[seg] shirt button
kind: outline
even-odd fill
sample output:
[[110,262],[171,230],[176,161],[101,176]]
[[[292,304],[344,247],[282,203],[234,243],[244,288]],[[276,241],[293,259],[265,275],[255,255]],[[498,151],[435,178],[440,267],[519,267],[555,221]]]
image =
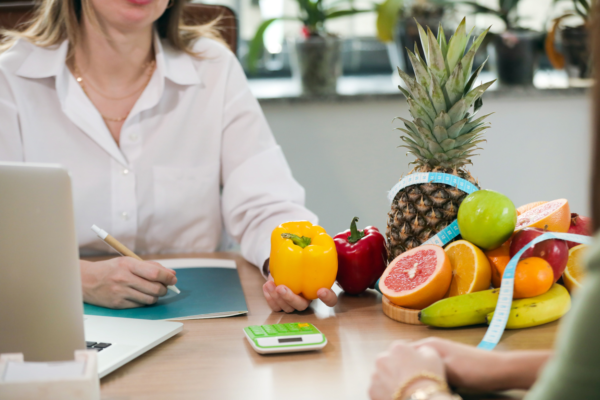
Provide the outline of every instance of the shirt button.
[[124,175],[128,175],[129,171],[128,169],[123,169],[122,174]]
[[139,137],[137,134],[134,133],[129,135],[129,139],[132,141],[137,141]]
[[121,217],[121,218],[125,220],[129,220],[129,214],[127,212],[122,212]]

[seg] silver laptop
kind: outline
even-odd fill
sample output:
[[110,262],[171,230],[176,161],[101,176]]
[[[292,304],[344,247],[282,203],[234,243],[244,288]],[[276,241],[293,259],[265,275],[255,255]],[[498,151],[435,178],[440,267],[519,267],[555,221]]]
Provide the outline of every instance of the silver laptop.
[[26,361],[48,361],[73,360],[75,349],[94,348],[98,351],[98,370],[100,378],[104,376],[181,331],[183,324],[174,322],[88,316],[84,316],[77,244],[72,203],[71,183],[68,171],[58,165],[11,163],[0,163],[0,353],[23,353]]

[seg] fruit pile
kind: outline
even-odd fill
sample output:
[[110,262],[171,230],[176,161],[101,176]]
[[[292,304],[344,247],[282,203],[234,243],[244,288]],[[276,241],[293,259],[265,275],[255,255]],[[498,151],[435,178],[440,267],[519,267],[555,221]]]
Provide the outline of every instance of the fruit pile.
[[[390,263],[380,280],[380,291],[393,303],[402,307],[421,310],[419,320],[424,324],[437,327],[457,327],[491,322],[496,305],[503,273],[510,259],[533,240],[546,232],[565,232],[591,236],[591,222],[589,218],[570,213],[568,201],[564,199],[528,204],[517,209],[505,195],[489,190],[481,190],[468,195],[459,207],[457,220],[462,239],[453,242],[444,247],[425,244],[402,253]],[[507,328],[512,329],[536,326],[556,320],[569,310],[571,301],[569,293],[579,288],[583,275],[582,260],[587,246],[558,239],[549,239],[533,245],[522,254],[515,270],[513,300]],[[562,278],[567,289],[557,283]]]

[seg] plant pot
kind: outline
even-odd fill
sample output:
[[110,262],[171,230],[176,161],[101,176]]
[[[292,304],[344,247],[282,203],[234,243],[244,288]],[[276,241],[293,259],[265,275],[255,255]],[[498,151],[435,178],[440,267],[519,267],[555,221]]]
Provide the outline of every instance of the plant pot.
[[[397,46],[398,52],[402,56],[400,68],[410,75],[414,76],[413,68],[408,55],[407,48],[414,52],[415,44],[418,44],[419,51],[421,56],[425,57],[424,51],[420,42],[420,38],[417,24],[414,18],[404,18],[399,20],[395,33],[395,45]],[[426,31],[429,26],[437,37],[438,28],[443,16],[443,9],[436,13],[431,13],[425,16],[416,17],[417,21]],[[393,70],[396,71],[396,66],[393,65]]]
[[529,86],[533,85],[533,81],[534,71],[537,65],[537,58],[539,45],[541,40],[541,34],[531,31],[508,31],[496,36],[493,41],[496,54],[496,65],[498,77],[501,84],[506,85],[518,85]]
[[565,67],[569,80],[571,86],[580,86],[585,81],[591,80],[591,57],[589,43],[589,31],[584,25],[576,27],[565,27],[561,29],[562,51],[565,58]]
[[342,74],[342,63],[341,52],[342,42],[340,38],[336,36],[329,35],[324,37],[318,36],[313,36],[306,38],[290,39],[289,42],[292,74],[295,79],[300,81],[302,95],[317,96],[331,95],[336,93],[337,78]]

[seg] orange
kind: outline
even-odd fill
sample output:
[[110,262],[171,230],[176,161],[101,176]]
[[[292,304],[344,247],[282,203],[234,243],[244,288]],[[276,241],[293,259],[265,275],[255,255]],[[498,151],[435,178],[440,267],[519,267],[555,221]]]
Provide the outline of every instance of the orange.
[[445,249],[452,267],[452,278],[448,292],[445,297],[449,297],[466,294],[489,289],[491,282],[491,269],[489,261],[483,251],[473,244],[465,240],[459,240],[448,245]]
[[405,252],[394,259],[388,266],[380,279],[380,290],[392,303],[404,307],[416,309],[422,309],[443,298],[449,287],[452,276],[452,268],[448,257],[441,246],[434,245],[422,245]]
[[569,250],[569,256],[566,268],[563,274],[563,280],[566,287],[570,293],[572,293],[580,288],[582,282],[585,277],[585,256],[589,245],[581,244],[574,247]]
[[520,261],[517,265],[515,273],[513,298],[517,299],[533,297],[546,293],[550,288],[554,282],[554,274],[552,268],[548,262],[541,258],[537,257],[530,257]]
[[521,206],[516,209],[517,211],[517,215],[520,215],[525,212],[540,205],[547,203],[546,201],[539,201],[535,202],[529,203],[528,204]]
[[569,205],[567,199],[560,199],[542,204],[525,211],[517,217],[517,224],[515,230],[520,230],[526,227],[533,227],[555,232],[567,232],[570,226],[571,220],[571,215]]
[[485,252],[491,267],[491,276],[492,286],[495,288],[499,288],[501,284],[502,276],[504,272],[506,266],[510,260],[510,248],[511,240],[509,239],[500,247],[496,249],[489,251]]

